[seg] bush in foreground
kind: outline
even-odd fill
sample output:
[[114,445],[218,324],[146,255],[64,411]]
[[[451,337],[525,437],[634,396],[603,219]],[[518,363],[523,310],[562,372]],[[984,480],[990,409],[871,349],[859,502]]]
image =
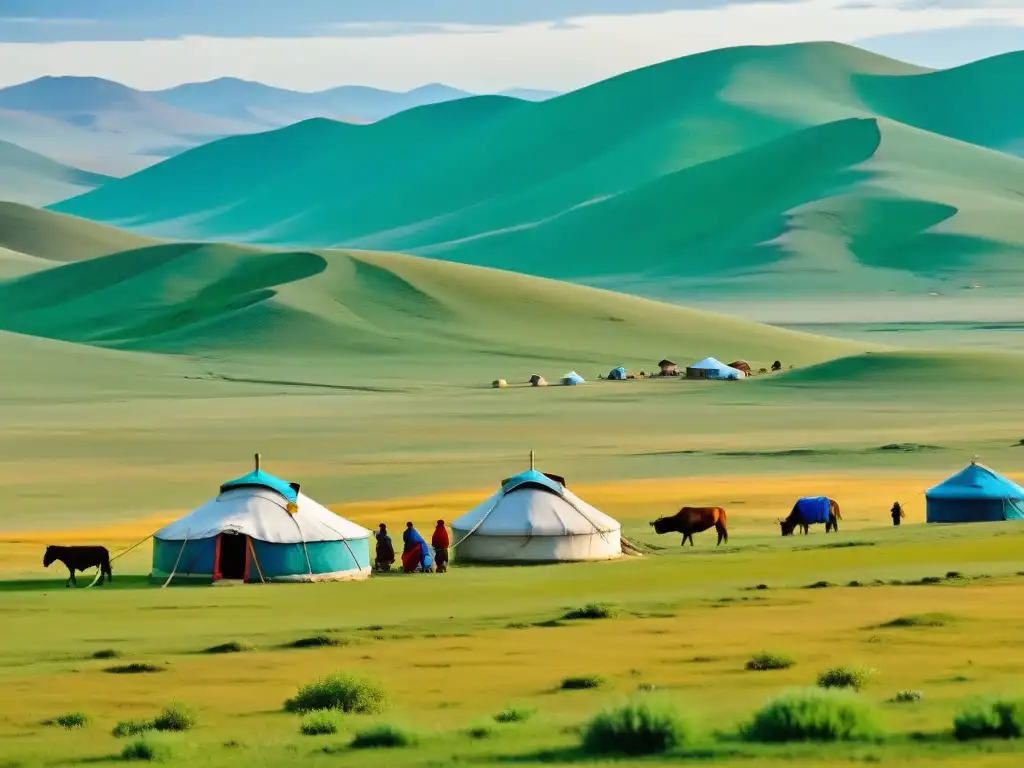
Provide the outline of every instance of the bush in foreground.
[[766,652],[761,652],[752,656],[745,664],[745,669],[752,671],[767,671],[789,669],[795,662],[791,657],[781,654]]
[[195,727],[198,721],[197,716],[193,709],[183,704],[173,703],[164,708],[161,712],[152,722],[152,726],[155,730],[169,732],[182,732],[190,730]]
[[880,734],[873,710],[868,704],[849,692],[808,689],[789,692],[771,701],[756,714],[751,722],[742,729],[742,735],[747,741],[762,742],[832,742],[870,739]]
[[818,687],[828,689],[848,689],[856,691],[860,691],[873,679],[876,674],[875,670],[864,667],[835,667],[822,672],[817,679]]
[[1015,739],[1024,737],[1024,699],[995,699],[988,701],[978,702],[962,710],[954,719],[953,730],[955,738],[962,741],[982,739]]
[[300,725],[300,731],[303,735],[312,736],[337,734],[340,726],[340,718],[336,711],[323,710],[312,712],[302,718]]
[[76,712],[60,715],[45,723],[49,725],[63,728],[68,730],[87,727],[90,722],[88,716],[83,713]]
[[399,748],[413,746],[417,743],[417,738],[410,732],[392,725],[380,724],[364,730],[356,734],[350,745],[354,749],[374,748]]
[[511,723],[524,722],[533,717],[535,711],[531,709],[525,708],[508,707],[495,715],[493,719],[498,723],[506,724]]
[[696,736],[696,730],[690,721],[670,702],[644,698],[598,714],[585,725],[583,732],[582,746],[585,752],[596,755],[626,754],[631,755],[650,755],[659,754],[691,744]]
[[602,687],[606,684],[604,678],[598,675],[586,675],[584,676],[574,676],[563,679],[560,686],[562,690],[575,690],[594,689]]
[[121,758],[126,761],[142,761],[157,762],[167,760],[171,755],[171,751],[168,745],[158,743],[146,738],[139,738],[125,745],[121,753]]
[[362,714],[373,714],[383,712],[387,704],[386,691],[378,684],[368,679],[344,673],[336,673],[300,688],[296,696],[286,701],[284,706],[286,711],[303,714],[318,710],[335,710],[347,713]]

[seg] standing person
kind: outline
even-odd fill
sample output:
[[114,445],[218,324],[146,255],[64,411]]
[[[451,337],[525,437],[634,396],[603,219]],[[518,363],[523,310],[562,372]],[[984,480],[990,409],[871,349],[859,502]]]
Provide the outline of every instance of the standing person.
[[411,573],[419,569],[425,572],[430,571],[432,566],[432,558],[426,542],[422,536],[414,527],[412,522],[407,522],[407,526],[403,534],[404,549],[402,557],[403,568],[406,573]]
[[893,505],[891,512],[892,521],[894,526],[900,526],[902,518],[904,518],[905,514],[899,502],[897,500]]
[[379,526],[379,531],[375,534],[376,540],[376,552],[375,569],[380,572],[388,572],[395,561],[395,553],[391,539],[387,532],[387,526],[382,522]]
[[437,521],[437,525],[433,534],[431,544],[434,550],[434,556],[437,573],[445,573],[449,559],[448,551],[450,546],[450,538],[443,519]]

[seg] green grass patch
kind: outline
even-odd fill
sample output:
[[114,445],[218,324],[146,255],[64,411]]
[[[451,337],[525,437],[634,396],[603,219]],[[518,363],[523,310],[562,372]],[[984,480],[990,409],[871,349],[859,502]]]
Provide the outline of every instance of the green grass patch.
[[303,717],[300,723],[300,732],[304,735],[310,736],[329,735],[336,734],[339,730],[341,722],[340,716],[336,711],[326,710],[320,710],[311,712]]
[[696,740],[697,730],[693,724],[673,703],[666,700],[644,698],[599,713],[584,726],[581,746],[586,753],[594,755],[613,755],[620,754],[637,756],[661,754],[690,745]]
[[370,679],[346,673],[335,673],[300,688],[295,697],[286,701],[284,707],[286,711],[303,714],[318,710],[335,710],[347,713],[360,714],[375,714],[385,711],[387,704],[387,695],[384,688]]
[[91,654],[90,658],[97,660],[112,660],[120,658],[119,652],[114,649],[100,649]]
[[881,733],[873,710],[868,703],[848,691],[802,689],[785,693],[766,704],[742,730],[741,734],[745,740],[764,743],[856,741],[877,738]]
[[198,716],[191,707],[178,703],[172,703],[164,708],[152,721],[152,725],[155,730],[167,732],[183,732],[193,729],[198,723]]
[[120,754],[122,761],[164,762],[172,757],[172,751],[168,745],[143,737],[134,740],[125,745]]
[[163,671],[163,667],[147,663],[137,663],[133,663],[113,666],[105,668],[104,671],[111,674],[142,674],[155,673]]
[[949,614],[943,613],[924,613],[898,617],[882,624],[881,628],[913,628],[926,627],[931,628],[948,626],[956,621],[955,617]]
[[155,729],[152,720],[132,719],[118,722],[112,730],[112,735],[117,738],[122,738],[140,735]]
[[602,604],[592,603],[581,607],[568,610],[562,617],[566,620],[593,620],[614,618],[616,611],[610,606]]
[[921,691],[911,690],[900,690],[889,701],[893,703],[912,703],[921,701],[924,699],[924,695]]
[[560,688],[563,690],[575,690],[596,689],[606,686],[606,681],[602,676],[596,675],[584,675],[582,676],[573,676],[565,678],[561,681]]
[[877,674],[875,670],[865,667],[840,667],[829,668],[818,675],[817,682],[818,687],[826,689],[847,689],[860,692]]
[[355,749],[380,748],[401,748],[415,746],[418,742],[416,735],[405,729],[393,725],[379,724],[358,732],[353,739],[350,746]]
[[1024,699],[995,699],[977,702],[966,707],[954,717],[953,728],[954,737],[960,741],[966,741],[984,739],[1018,739],[1024,737]]
[[44,724],[50,726],[59,727],[68,730],[84,728],[88,726],[90,722],[88,716],[80,712],[74,712],[61,715],[45,722]]
[[472,725],[466,730],[466,734],[470,739],[479,740],[490,738],[495,734],[495,728],[492,723],[484,722]]
[[745,664],[745,669],[752,671],[767,671],[788,669],[794,665],[795,661],[787,655],[762,651],[752,656]]
[[247,652],[252,650],[252,646],[236,641],[232,641],[226,643],[220,644],[204,649],[201,653],[214,655]]
[[501,724],[520,723],[530,720],[537,712],[533,709],[518,707],[507,707],[493,717],[494,721]]

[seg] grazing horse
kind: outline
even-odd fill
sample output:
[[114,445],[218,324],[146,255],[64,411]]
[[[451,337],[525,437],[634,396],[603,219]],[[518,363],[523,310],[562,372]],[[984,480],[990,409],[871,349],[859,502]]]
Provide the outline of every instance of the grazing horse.
[[718,534],[718,545],[728,541],[727,519],[725,510],[719,507],[687,507],[683,506],[675,515],[662,517],[650,523],[657,534],[675,532],[684,534],[681,545],[685,546],[687,538],[694,547],[693,534],[705,531],[714,527]]
[[51,545],[46,548],[43,560],[44,567],[48,567],[55,561],[61,562],[69,569],[70,575],[65,587],[77,586],[75,571],[83,571],[88,568],[99,567],[100,571],[99,585],[104,585],[104,578],[112,580],[112,574],[108,550],[101,546],[55,546]]
[[[798,500],[786,520],[778,520],[783,536],[792,535],[797,527],[802,528],[803,534],[807,536],[810,525],[817,524],[824,522],[826,527],[826,534],[833,530],[838,532],[838,520],[842,519],[839,505],[835,500],[822,497]],[[816,502],[820,509],[809,509],[811,502]],[[821,514],[824,510],[824,505],[820,502],[827,502],[827,515]]]

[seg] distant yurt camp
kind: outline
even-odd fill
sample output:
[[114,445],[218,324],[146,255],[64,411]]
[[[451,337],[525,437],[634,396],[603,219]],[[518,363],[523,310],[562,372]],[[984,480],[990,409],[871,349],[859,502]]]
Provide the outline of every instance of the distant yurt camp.
[[531,469],[503,481],[499,490],[477,507],[453,521],[451,525],[456,543],[455,557],[459,563],[552,563],[611,559],[621,555],[621,526],[618,522],[585,502],[567,489],[564,478],[534,470],[531,457]]
[[573,386],[585,383],[584,378],[574,371],[571,371],[562,377],[561,382],[564,385],[569,386]]
[[926,519],[928,523],[958,523],[1012,520],[1024,520],[1024,490],[1015,483],[992,470],[973,461],[969,466],[937,485],[926,491]]
[[217,495],[192,512],[155,533],[151,579],[163,581],[211,582],[228,581],[261,582],[312,582],[366,578],[370,573],[370,544],[371,532],[334,514],[302,493],[298,484],[288,482],[261,471],[257,455],[256,470],[221,485]]
[[713,357],[710,357],[686,367],[686,377],[692,379],[700,379],[733,380],[741,378],[745,375],[743,371],[725,365]]

